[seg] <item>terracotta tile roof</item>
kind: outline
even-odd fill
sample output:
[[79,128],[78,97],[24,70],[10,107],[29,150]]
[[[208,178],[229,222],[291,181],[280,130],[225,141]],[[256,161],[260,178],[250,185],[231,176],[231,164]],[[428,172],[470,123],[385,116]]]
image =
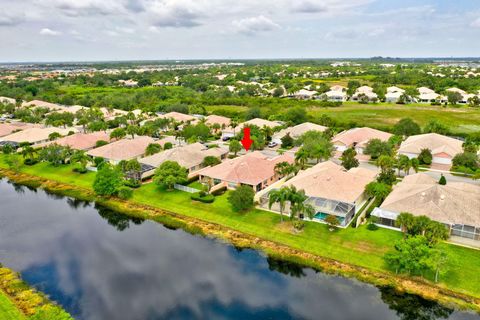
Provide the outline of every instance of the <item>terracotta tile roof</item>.
[[421,215],[425,215],[436,221],[449,224],[462,224],[480,227],[480,187],[472,184],[456,182],[449,182],[445,185],[439,185],[435,179],[423,173],[417,173],[404,178],[403,181],[396,185],[393,190],[379,208],[398,213],[404,212],[408,212],[417,216]]
[[210,126],[215,124],[219,124],[220,126],[224,125],[227,127],[229,126],[231,122],[230,118],[225,117],[216,115],[210,115],[206,117],[206,121],[205,124]]
[[350,203],[354,203],[364,192],[365,186],[369,183],[374,180],[377,172],[362,168],[356,168],[346,171],[342,166],[338,165],[331,161],[327,161],[318,164],[304,171],[299,172],[297,176],[288,181],[285,186],[293,185],[298,189],[304,189],[307,196],[316,197]]
[[185,114],[177,112],[170,112],[159,116],[159,118],[172,119],[178,122],[183,122],[192,121],[196,120],[196,118],[190,115]]
[[64,146],[68,146],[76,150],[87,150],[91,149],[95,147],[97,141],[101,140],[109,142],[110,140],[109,134],[103,131],[98,132],[90,133],[78,133],[68,136],[64,137],[52,142],[48,142],[41,145],[42,147],[51,144],[55,143]]
[[29,124],[27,123],[14,122],[10,123],[0,123],[0,137],[2,137],[10,134],[15,131],[22,130],[34,127],[40,127],[40,125]]
[[58,128],[54,127],[40,128],[35,127],[33,128],[29,128],[0,138],[0,141],[10,141],[20,143],[22,142],[37,143],[48,140],[48,137],[51,133],[56,132],[63,136],[67,135],[71,131],[75,132],[79,131],[75,128]]
[[225,181],[251,185],[254,186],[274,176],[275,174],[274,169],[276,164],[285,161],[290,163],[294,162],[293,156],[286,154],[273,158],[269,158],[258,151],[256,151],[233,159],[227,160],[216,166],[205,169],[201,172],[201,175],[220,180]]
[[453,158],[456,154],[464,152],[462,146],[463,142],[459,140],[438,134],[434,133],[429,133],[427,134],[422,134],[408,137],[401,145],[399,149],[399,153],[408,153],[419,154],[421,150],[426,148],[431,150],[432,155],[443,153],[447,154]]
[[87,152],[88,155],[95,157],[102,157],[111,160],[117,161],[126,160],[130,160],[142,156],[145,152],[147,146],[151,143],[155,142],[153,138],[145,136],[139,136],[132,139],[123,139],[98,148],[93,149]]
[[356,128],[341,132],[332,138],[332,143],[336,144],[340,144],[344,145],[348,147],[355,145],[363,146],[367,144],[369,140],[374,139],[379,139],[383,141],[387,141],[392,135],[392,134],[378,130],[366,127]]

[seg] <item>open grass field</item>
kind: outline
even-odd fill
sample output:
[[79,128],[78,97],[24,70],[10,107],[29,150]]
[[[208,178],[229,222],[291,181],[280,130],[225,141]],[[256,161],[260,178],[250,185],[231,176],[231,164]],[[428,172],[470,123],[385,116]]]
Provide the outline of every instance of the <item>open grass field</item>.
[[346,102],[343,106],[334,108],[310,108],[309,111],[315,118],[325,114],[338,121],[345,123],[354,122],[361,126],[380,127],[391,127],[402,118],[408,117],[419,123],[420,126],[425,126],[429,121],[434,119],[448,126],[453,133],[470,133],[476,131],[480,131],[480,109],[465,107],[454,108],[450,107],[446,108],[438,106],[420,105],[372,104],[364,105],[353,102]]
[[[246,213],[237,213],[232,210],[228,201],[228,193],[216,198],[215,203],[207,204],[191,201],[190,194],[179,191],[166,191],[151,183],[135,190],[132,201],[171,211],[186,216],[197,218],[224,226],[254,236],[279,243],[285,244],[293,248],[321,256],[383,272],[391,272],[383,259],[385,252],[391,250],[394,243],[402,237],[401,233],[385,229],[370,231],[364,226],[357,229],[349,228],[330,232],[326,225],[307,221],[304,231],[298,234],[293,232],[290,222],[280,223],[280,215],[256,209]],[[478,267],[480,263],[480,251],[456,246],[446,243],[441,245],[449,255],[448,271],[440,280],[441,285],[457,291],[480,297],[480,279],[478,275]],[[93,173],[82,175],[72,172],[69,166],[55,168],[43,163],[30,167],[22,167],[22,171],[34,175],[61,182],[75,185],[90,189],[94,177]],[[1,155],[0,160],[0,167],[6,167]]]
[[5,320],[22,320],[27,318],[16,308],[16,307],[4,293],[0,289],[0,319]]

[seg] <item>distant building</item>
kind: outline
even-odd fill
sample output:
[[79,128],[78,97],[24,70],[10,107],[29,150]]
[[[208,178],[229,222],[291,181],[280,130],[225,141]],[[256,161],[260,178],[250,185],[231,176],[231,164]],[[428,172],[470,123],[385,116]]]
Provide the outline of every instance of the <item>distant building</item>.
[[392,134],[378,130],[366,127],[360,128],[354,128],[340,133],[333,137],[332,141],[337,151],[342,152],[349,148],[354,148],[358,154],[363,154],[364,149],[369,141],[373,139],[379,139],[383,141],[388,141]]
[[301,124],[283,129],[274,134],[272,138],[272,141],[278,144],[282,143],[281,139],[288,134],[294,139],[297,139],[305,133],[309,131],[314,131],[323,132],[329,128],[320,125],[308,122],[306,122]]

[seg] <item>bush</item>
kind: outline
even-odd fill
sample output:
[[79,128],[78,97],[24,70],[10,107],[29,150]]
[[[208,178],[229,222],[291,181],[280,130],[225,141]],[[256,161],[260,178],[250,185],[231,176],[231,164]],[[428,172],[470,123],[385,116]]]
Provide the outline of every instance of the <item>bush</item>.
[[232,191],[228,198],[228,200],[232,206],[235,211],[245,211],[252,208],[254,205],[254,197],[255,193],[252,187],[244,185],[237,188],[236,190]]
[[191,199],[195,201],[197,201],[205,203],[210,203],[214,202],[215,198],[212,194],[206,194],[206,193],[202,191],[200,192],[194,193],[191,195]]
[[125,200],[131,198],[133,195],[133,191],[131,188],[124,186],[122,186],[118,188],[117,192],[117,196],[120,198]]
[[93,161],[95,165],[95,167],[99,167],[100,165],[101,164],[105,162],[105,159],[101,157],[95,157],[93,160]]
[[35,159],[28,158],[24,160],[24,164],[30,166],[37,164],[39,161],[36,159]]
[[293,227],[297,230],[301,230],[303,229],[305,225],[304,221],[300,220],[295,220],[293,223]]
[[213,195],[218,196],[223,194],[228,189],[225,187],[221,187],[223,188],[220,188],[216,190],[213,192],[210,193]]
[[371,222],[369,224],[368,222],[367,228],[368,230],[373,231],[377,230],[380,228],[377,225]]
[[124,181],[124,185],[128,187],[133,188],[135,189],[140,187],[141,186],[141,182],[137,180],[133,179],[129,179]]
[[82,167],[83,168],[76,167],[71,171],[78,173],[83,174],[87,173],[88,170],[87,169]]
[[169,142],[166,142],[164,145],[164,150],[172,149],[173,148],[173,144]]

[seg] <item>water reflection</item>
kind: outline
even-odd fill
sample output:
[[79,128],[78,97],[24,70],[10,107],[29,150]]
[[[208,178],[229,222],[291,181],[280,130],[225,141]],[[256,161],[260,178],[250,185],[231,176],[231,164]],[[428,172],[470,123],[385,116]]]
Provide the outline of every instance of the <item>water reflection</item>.
[[[71,199],[54,200],[42,191],[17,193],[6,182],[0,182],[0,262],[21,272],[26,280],[51,296],[79,319],[303,319],[413,319],[417,316],[431,315],[430,319],[442,318],[441,307],[433,303],[429,304],[411,295],[404,302],[401,295],[348,279],[327,275],[292,264],[265,257],[252,250],[239,250],[219,242],[191,235],[180,230],[173,231],[153,222],[133,219],[84,202],[76,202]],[[476,316],[451,311],[445,316],[454,319],[472,319]]]

